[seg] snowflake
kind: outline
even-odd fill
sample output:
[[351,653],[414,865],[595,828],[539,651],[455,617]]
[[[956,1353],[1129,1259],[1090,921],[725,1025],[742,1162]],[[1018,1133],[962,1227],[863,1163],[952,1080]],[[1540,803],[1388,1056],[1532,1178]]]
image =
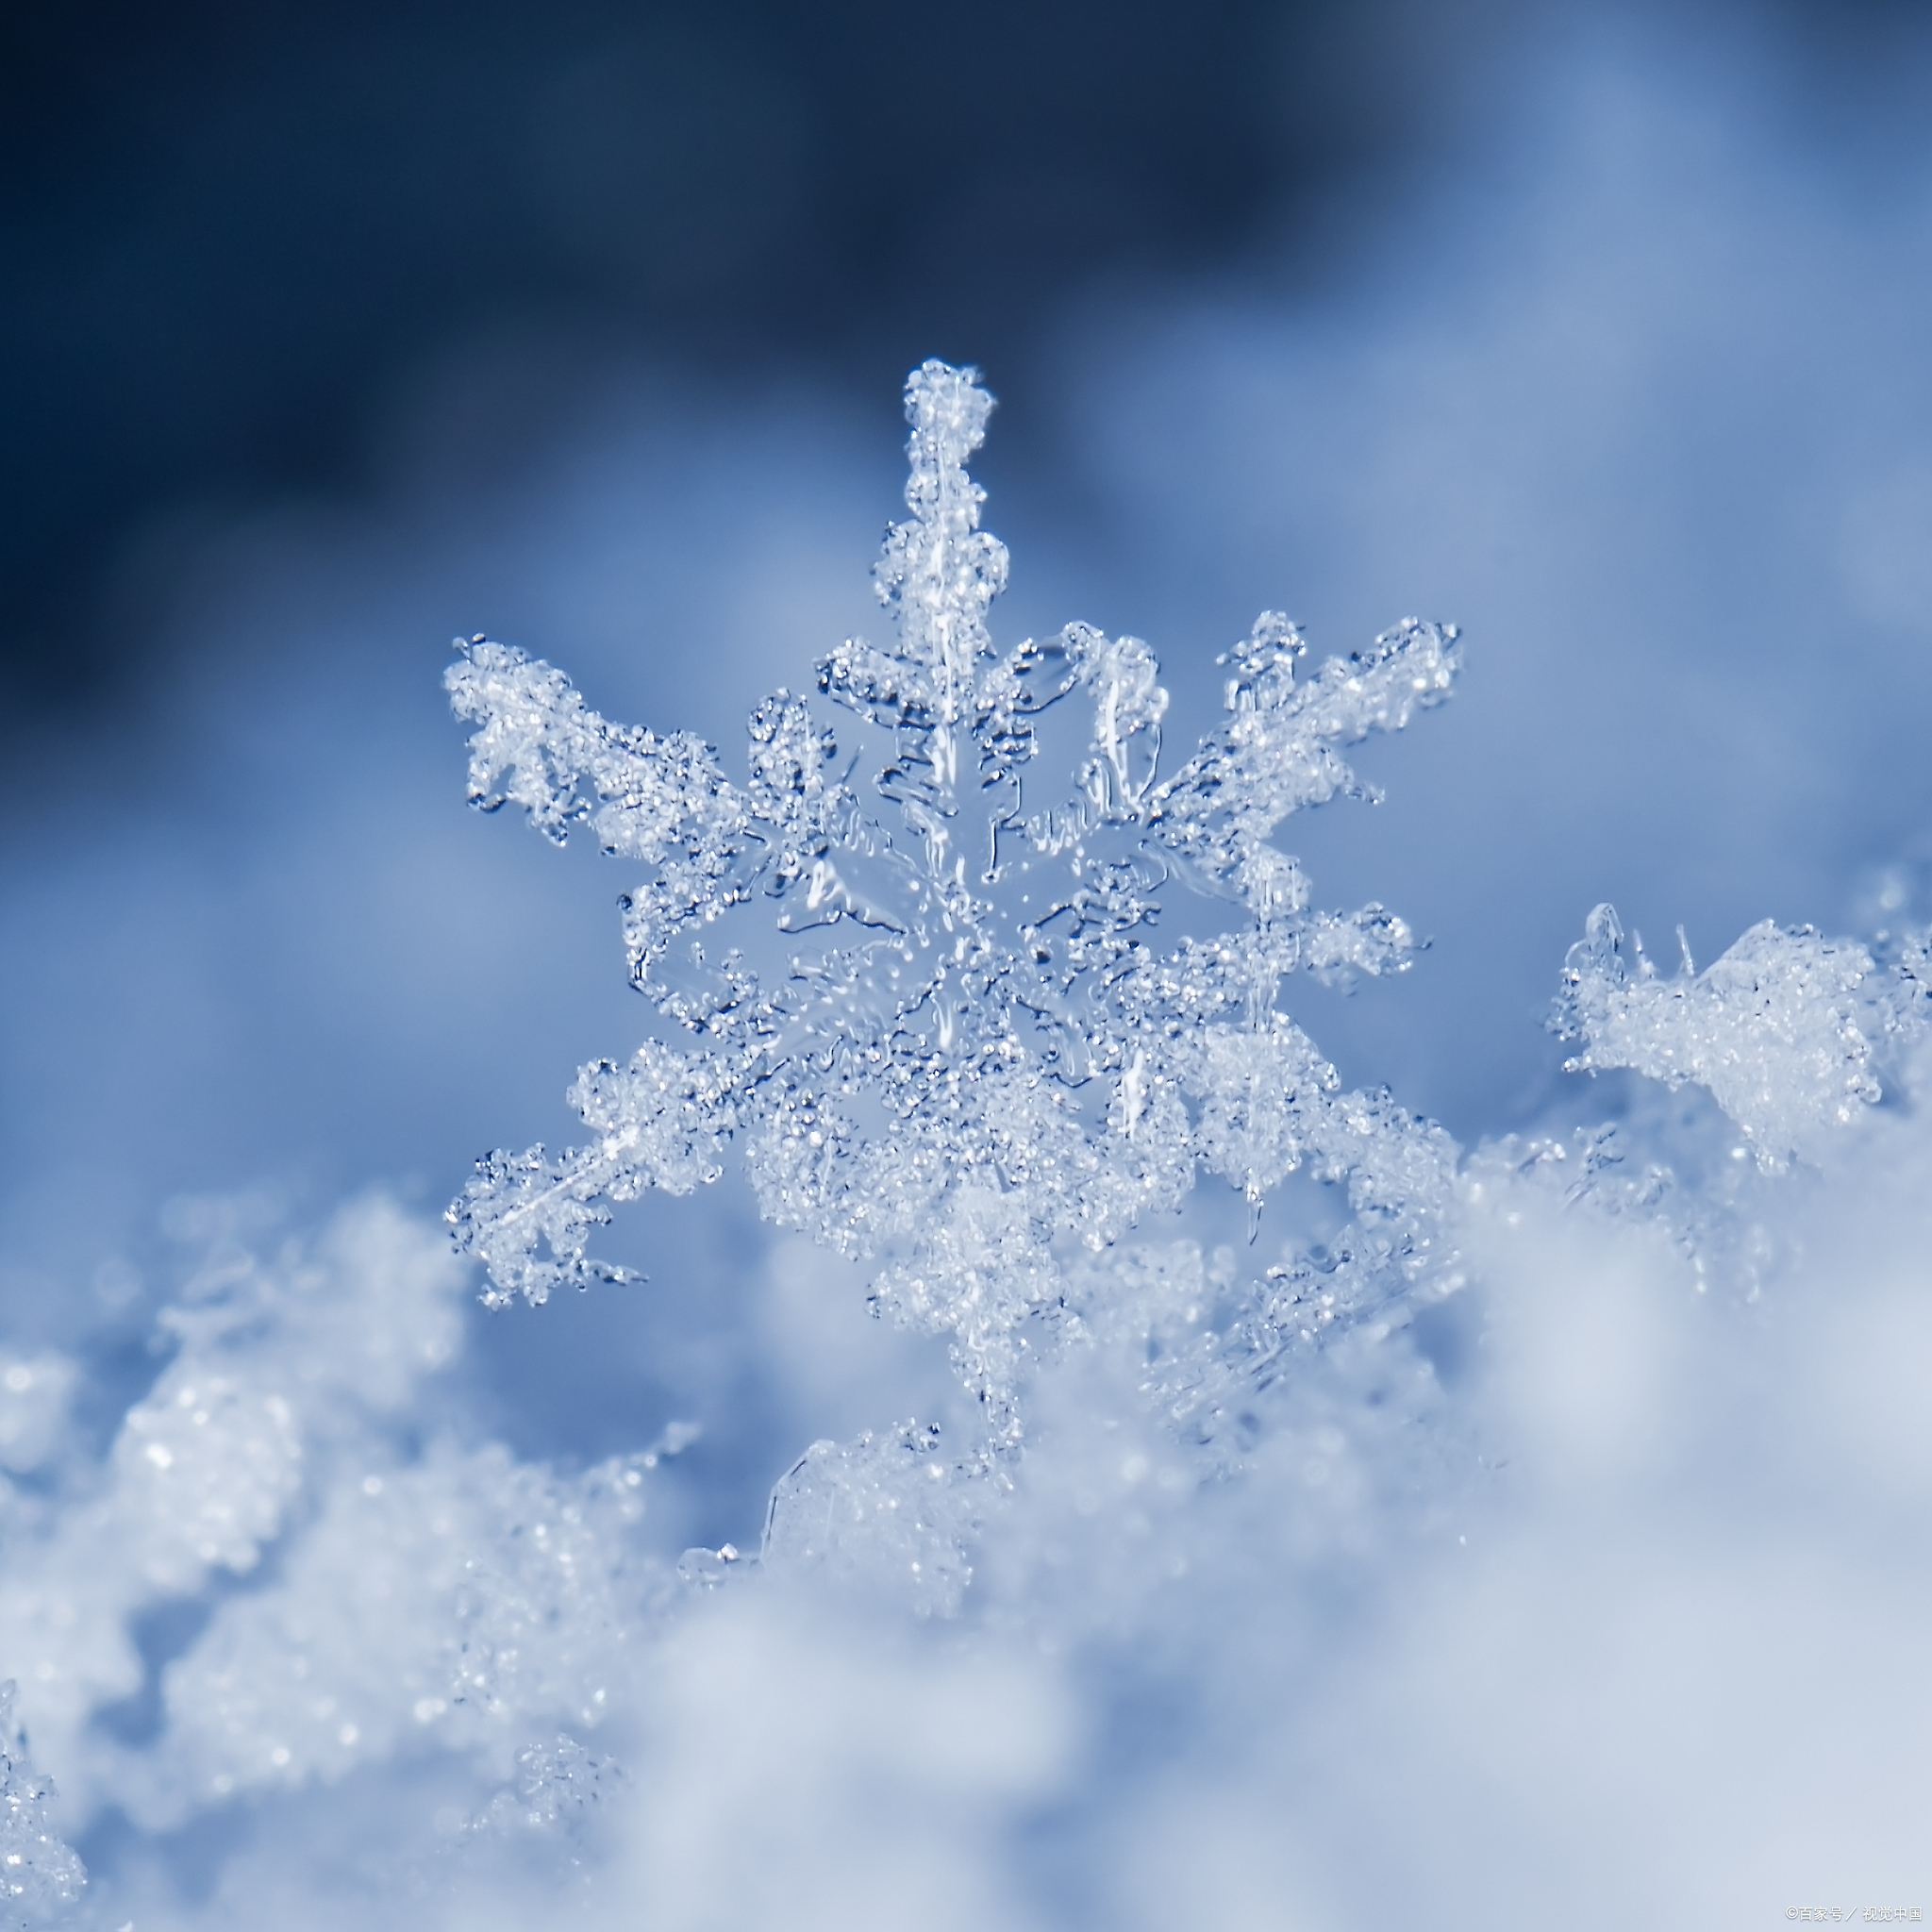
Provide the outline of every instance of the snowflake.
[[[1457,1153],[1448,1137],[1376,1094],[1351,1093],[1277,999],[1296,971],[1333,984],[1405,969],[1417,946],[1405,922],[1374,904],[1350,915],[1315,910],[1303,869],[1272,841],[1291,814],[1341,796],[1370,796],[1341,753],[1373,730],[1395,731],[1448,694],[1457,665],[1456,628],[1407,619],[1361,651],[1311,667],[1298,627],[1271,610],[1226,657],[1225,719],[1170,777],[1159,774],[1166,695],[1149,645],[1078,624],[1000,654],[986,623],[1008,569],[1006,549],[979,526],[983,492],[966,472],[992,405],[974,372],[929,360],[908,379],[908,518],[890,528],[874,580],[897,634],[892,649],[851,639],[817,664],[816,693],[860,722],[858,753],[842,754],[823,708],[782,689],[753,710],[741,782],[695,737],[608,723],[551,666],[481,637],[462,645],[446,683],[472,738],[470,797],[485,811],[514,802],[555,841],[580,824],[646,876],[622,902],[631,978],[671,1025],[624,1062],[585,1066],[569,1096],[590,1133],[577,1149],[488,1155],[451,1216],[460,1246],[484,1261],[493,1306],[625,1273],[590,1257],[591,1231],[649,1187],[685,1194],[741,1155],[766,1217],[875,1264],[874,1307],[947,1338],[996,1451],[1019,1442],[1024,1371],[1060,1334],[1108,1325],[1140,1276],[1116,1251],[1134,1230],[1180,1207],[1204,1167],[1241,1191],[1253,1226],[1270,1191],[1299,1168],[1347,1186],[1356,1221],[1321,1259],[1270,1271],[1213,1357],[1249,1370],[1422,1271]],[[1091,719],[1064,790],[1035,777],[1049,711],[1079,694]],[[1161,921],[1176,888],[1227,927],[1165,941]],[[757,903],[771,916],[741,936],[725,917]],[[1205,1360],[1187,1373],[1195,1385],[1223,1374]]]

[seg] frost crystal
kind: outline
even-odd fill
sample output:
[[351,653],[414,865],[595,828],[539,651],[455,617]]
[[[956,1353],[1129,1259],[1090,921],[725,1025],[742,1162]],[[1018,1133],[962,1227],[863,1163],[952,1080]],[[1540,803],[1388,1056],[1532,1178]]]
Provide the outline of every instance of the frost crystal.
[[520,1831],[578,1833],[598,1811],[610,1792],[627,1783],[625,1772],[614,1760],[594,1754],[567,1733],[558,1733],[552,1744],[533,1746],[517,1754],[517,1783],[498,1792],[486,1811],[470,1824],[473,1832],[514,1833]]
[[1870,952],[1855,941],[1828,939],[1810,927],[1783,928],[1764,920],[1700,974],[1686,956],[1681,973],[1666,980],[1637,945],[1634,968],[1623,950],[1624,932],[1613,908],[1604,904],[1591,913],[1584,937],[1569,953],[1552,1027],[1583,1049],[1565,1064],[1570,1072],[1629,1068],[1675,1088],[1690,1082],[1705,1086],[1770,1168],[1819,1147],[1821,1136],[1849,1124],[1881,1095],[1873,1062],[1886,1036],[1918,1015],[1901,1007],[1894,974],[1880,974]]
[[921,1612],[955,1610],[971,1576],[958,1550],[974,1530],[969,1489],[951,1480],[955,1473],[941,1452],[938,1427],[910,1423],[879,1435],[868,1431],[848,1446],[817,1441],[774,1488],[768,1515],[763,1558],[771,1564],[851,1570],[855,1546],[864,1550],[866,1569],[894,1574],[903,1592]]
[[14,1717],[15,1683],[0,1683],[0,1900],[4,1900],[8,1925],[42,1922],[77,1902],[86,1884],[86,1873],[77,1856],[47,1828],[43,1805],[54,1790],[51,1781],[37,1775],[28,1757]]
[[[1191,1372],[1202,1383],[1255,1362],[1414,1277],[1427,1259],[1426,1217],[1455,1168],[1454,1143],[1379,1096],[1349,1092],[1276,998],[1296,971],[1331,982],[1402,970],[1417,944],[1405,923],[1374,904],[1347,916],[1316,910],[1301,867],[1271,841],[1291,813],[1342,795],[1366,796],[1341,748],[1443,699],[1457,668],[1455,628],[1407,620],[1362,651],[1312,667],[1296,625],[1268,611],[1226,658],[1225,720],[1172,776],[1159,775],[1165,693],[1149,646],[1077,624],[999,655],[986,621],[1008,573],[1005,547],[978,527],[983,493],[965,470],[992,405],[973,373],[928,361],[908,381],[908,518],[890,530],[874,579],[897,633],[891,649],[852,639],[817,665],[816,691],[860,724],[858,756],[844,755],[814,703],[782,689],[754,710],[742,781],[695,739],[608,723],[551,667],[483,638],[465,644],[447,679],[456,711],[472,723],[471,798],[485,810],[514,802],[553,840],[580,824],[646,875],[623,902],[631,979],[674,1028],[622,1063],[586,1066],[570,1095],[591,1136],[575,1150],[489,1156],[451,1216],[460,1245],[483,1259],[495,1303],[622,1272],[591,1258],[587,1241],[614,1203],[716,1180],[735,1148],[770,1219],[875,1264],[874,1306],[944,1336],[987,1420],[983,1455],[1018,1443],[1026,1365],[1063,1334],[1113,1320],[1133,1271],[1095,1265],[1151,1216],[1179,1208],[1204,1166],[1244,1195],[1252,1227],[1269,1192],[1300,1167],[1346,1186],[1357,1220],[1318,1267],[1281,1269],[1251,1289],[1236,1341]],[[905,1565],[938,1600],[950,1595],[938,1509],[929,1523],[883,1471],[924,1455],[911,1430],[839,1451],[821,1444],[781,1486],[774,1537],[817,1553],[827,1524],[892,1517]],[[1035,778],[1045,712],[1077,693],[1091,714],[1069,785]],[[1165,938],[1162,905],[1177,888],[1228,924],[1218,935]],[[771,926],[726,942],[720,922],[752,901],[766,906]]]

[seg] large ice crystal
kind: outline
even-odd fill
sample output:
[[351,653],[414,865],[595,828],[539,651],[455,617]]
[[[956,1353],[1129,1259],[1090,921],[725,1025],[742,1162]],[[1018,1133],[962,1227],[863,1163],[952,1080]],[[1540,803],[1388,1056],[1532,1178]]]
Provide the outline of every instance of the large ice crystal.
[[[1315,909],[1301,867],[1272,841],[1289,816],[1341,795],[1365,795],[1341,748],[1443,699],[1457,669],[1455,628],[1408,619],[1351,656],[1312,666],[1296,625],[1268,611],[1226,658],[1225,720],[1172,776],[1159,775],[1165,693],[1149,646],[1077,624],[999,653],[986,618],[1008,575],[1006,549],[979,526],[983,492],[965,470],[992,404],[973,372],[931,361],[908,380],[908,518],[890,529],[874,580],[897,633],[890,649],[851,639],[818,663],[817,692],[859,722],[860,748],[846,756],[814,703],[782,689],[755,709],[742,781],[696,740],[606,722],[557,671],[512,647],[475,638],[447,676],[456,711],[473,724],[471,797],[486,810],[514,802],[553,840],[580,824],[646,875],[623,902],[631,979],[672,1026],[623,1062],[584,1067],[570,1095],[591,1138],[560,1156],[491,1154],[451,1215],[461,1245],[486,1263],[495,1301],[624,1273],[591,1258],[587,1242],[611,1204],[714,1180],[740,1153],[768,1218],[874,1265],[874,1306],[946,1338],[986,1420],[980,1457],[1019,1442],[1026,1366],[1080,1325],[1113,1321],[1136,1276],[1116,1263],[1129,1235],[1182,1204],[1203,1167],[1241,1191],[1252,1224],[1271,1191],[1298,1168],[1346,1186],[1356,1219],[1319,1269],[1291,1266],[1252,1285],[1238,1343],[1190,1372],[1196,1382],[1248,1370],[1423,1271],[1456,1156],[1447,1137],[1377,1095],[1349,1092],[1278,1000],[1297,971],[1330,982],[1402,970],[1417,943],[1404,922],[1375,904],[1345,916]],[[825,1492],[830,1521],[856,1509],[880,1449],[822,1449],[791,1480]],[[1070,781],[1034,774],[1050,708],[1078,694],[1091,713]],[[725,914],[757,903],[775,932],[726,939]],[[1167,937],[1176,891],[1197,902],[1196,931]]]

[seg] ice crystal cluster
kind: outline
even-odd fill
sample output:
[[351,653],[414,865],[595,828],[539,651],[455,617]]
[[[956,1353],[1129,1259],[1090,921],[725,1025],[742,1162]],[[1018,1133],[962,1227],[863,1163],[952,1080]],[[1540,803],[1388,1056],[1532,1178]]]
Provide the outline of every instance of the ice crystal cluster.
[[[1405,621],[1353,656],[1313,663],[1295,626],[1271,611],[1226,656],[1223,722],[1164,772],[1165,695],[1149,646],[1079,625],[1001,650],[988,625],[1007,567],[966,468],[991,408],[974,375],[931,362],[911,376],[908,504],[875,569],[891,647],[849,641],[754,710],[741,773],[692,737],[607,723],[547,664],[477,638],[449,674],[481,807],[515,803],[553,841],[581,826],[634,869],[623,932],[652,1030],[630,1057],[580,1071],[578,1147],[486,1158],[444,1232],[373,1196],[305,1238],[271,1239],[238,1203],[178,1209],[193,1260],[161,1318],[157,1368],[105,1419],[64,1355],[0,1353],[0,1676],[15,1679],[32,1752],[0,1691],[0,1899],[13,1922],[139,1926],[564,1924],[704,1928],[1347,1923],[1310,1872],[1453,1872],[1505,1790],[1560,1845],[1586,1813],[1624,1845],[1669,1841],[1708,1769],[1658,1770],[1653,1700],[1694,1706],[1699,1737],[1767,1726],[1790,1813],[1720,1827],[1727,1873],[1784,1853],[1828,1797],[1787,1748],[1806,1738],[1880,1824],[1923,1774],[1879,1748],[1870,1682],[1807,1675],[1818,1655],[1883,1657],[1923,1691],[1922,1561],[1897,1536],[1931,1498],[1926,933],[1841,940],[1764,923],[1708,967],[1662,974],[1603,906],[1564,964],[1551,1023],[1619,1120],[1577,1128],[1573,1114],[1468,1152],[1384,1092],[1349,1091],[1289,1012],[1295,982],[1402,971],[1418,942],[1390,911],[1324,912],[1278,838],[1295,812],[1364,791],[1343,752],[1444,698],[1457,671],[1454,629]],[[973,1426],[919,1416],[804,1447],[775,1481],[758,1550],[667,1546],[658,1506],[694,1426],[575,1472],[518,1459],[451,1392],[475,1256],[494,1307],[625,1274],[590,1252],[614,1207],[713,1182],[737,1160],[769,1219],[865,1266],[875,1312],[948,1344]],[[1810,1588],[1861,1604],[1858,1645],[1820,1643]],[[1836,1753],[1848,1707],[1864,1714],[1871,1777]],[[1532,1783],[1483,1755],[1501,1729],[1536,1771]],[[91,1905],[73,1840],[107,1865]],[[1719,1632],[1684,1666],[1684,1629]]]
[[1832,1134],[1882,1097],[1877,1064],[1920,1027],[1925,975],[1923,936],[1893,942],[1882,970],[1865,945],[1765,921],[1753,927],[1702,974],[1685,951],[1682,973],[1666,980],[1637,946],[1634,964],[1623,950],[1624,933],[1613,908],[1605,904],[1589,915],[1585,939],[1571,950],[1552,1026],[1584,1049],[1566,1063],[1569,1072],[1630,1068],[1675,1089],[1690,1083],[1704,1087],[1744,1134],[1761,1164],[1775,1168],[1798,1153],[1822,1151]]
[[[412,1451],[410,1406],[456,1348],[463,1273],[432,1232],[378,1199],[344,1209],[319,1239],[263,1260],[223,1228],[218,1212],[203,1236],[207,1257],[164,1322],[173,1357],[146,1395],[127,1411],[101,1466],[71,1480],[57,1510],[26,1491],[8,1491],[8,1560],[0,1583],[0,1647],[26,1686],[37,1752],[62,1764],[64,1797],[84,1815],[104,1806],[162,1834],[238,1799],[341,1779],[402,1754],[454,1746],[503,1774],[542,1720],[595,1725],[626,1666],[627,1649],[651,1599],[653,1571],[633,1535],[662,1445],[562,1480],[495,1447],[437,1441]],[[77,1897],[82,1876],[72,1854],[43,1834],[39,1805],[45,1791],[17,1754],[8,1762],[5,1848],[23,1909]],[[200,1605],[192,1644],[158,1670],[142,1657],[142,1630],[186,1605]],[[31,1399],[42,1377],[71,1386],[71,1364],[47,1361],[0,1372],[5,1387]]]

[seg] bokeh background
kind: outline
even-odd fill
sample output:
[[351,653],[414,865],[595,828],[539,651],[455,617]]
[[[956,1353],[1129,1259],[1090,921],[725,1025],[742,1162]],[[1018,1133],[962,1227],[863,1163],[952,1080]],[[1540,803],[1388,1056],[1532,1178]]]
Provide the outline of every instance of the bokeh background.
[[[1082,618],[1151,639],[1174,693],[1170,741],[1185,747],[1220,701],[1213,656],[1275,606],[1340,651],[1409,612],[1462,624],[1470,668],[1455,705],[1362,759],[1387,803],[1335,808],[1289,835],[1332,904],[1382,898],[1434,940],[1415,973],[1346,1000],[1307,991],[1301,1017],[1351,1081],[1384,1080],[1470,1143],[1574,1105],[1541,1021],[1565,948],[1605,897],[1670,960],[1677,924],[1701,961],[1759,917],[1862,928],[1911,908],[1932,832],[1932,15],[1911,4],[1530,5],[1524,0],[1031,0],[973,5],[308,5],[13,9],[0,26],[0,1313],[16,1342],[81,1351],[103,1425],[154,1368],[142,1338],[208,1208],[267,1231],[376,1183],[435,1209],[485,1147],[569,1139],[562,1091],[580,1060],[629,1050],[646,1017],[624,983],[609,863],[464,810],[461,741],[439,688],[451,635],[486,630],[560,662],[605,712],[737,744],[751,704],[874,615],[866,573],[901,484],[899,382],[927,354],[978,362],[1003,402],[980,472],[1015,565],[1003,638]],[[475,1323],[467,1399],[520,1453],[575,1460],[638,1444],[675,1415],[708,1428],[689,1458],[691,1536],[747,1541],[787,1451],[862,1425],[877,1374],[928,1374],[854,1313],[849,1334],[797,1309],[841,1286],[769,1239],[731,1181],[695,1201],[641,1204],[611,1239],[653,1284]]]

